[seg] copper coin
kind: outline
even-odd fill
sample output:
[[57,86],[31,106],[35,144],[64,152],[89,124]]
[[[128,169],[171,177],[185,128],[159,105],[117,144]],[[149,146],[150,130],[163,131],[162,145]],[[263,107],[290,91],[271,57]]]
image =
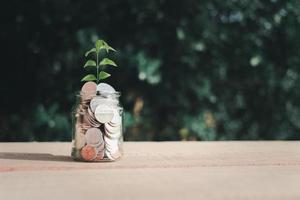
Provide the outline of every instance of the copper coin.
[[89,161],[90,161],[96,158],[97,154],[97,152],[95,148],[89,145],[87,145],[83,147],[81,151],[81,155],[84,160]]
[[93,160],[98,161],[99,161],[103,160],[105,152],[104,150],[100,151],[99,151],[95,159]]
[[83,116],[82,114],[82,122],[86,124],[90,124],[87,114],[86,112]]
[[82,99],[83,101],[91,99],[95,96],[96,96],[97,88],[97,84],[93,82],[89,81],[90,82],[86,82],[82,87],[81,92]]
[[94,117],[94,115],[90,108],[87,109],[89,115],[93,117]]
[[93,127],[100,127],[101,124],[97,121],[95,117],[90,108],[86,109],[88,110],[88,119],[89,121]]

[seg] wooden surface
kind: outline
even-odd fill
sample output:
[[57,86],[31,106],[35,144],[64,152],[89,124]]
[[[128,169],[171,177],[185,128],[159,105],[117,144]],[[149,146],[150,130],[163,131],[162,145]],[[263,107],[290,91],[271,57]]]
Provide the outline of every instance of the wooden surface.
[[71,143],[0,143],[0,199],[10,200],[19,199],[25,200],[72,199],[120,199],[125,200],[129,199],[140,200],[145,199],[180,200],[185,199],[224,200],[231,199],[235,200],[244,199],[275,200],[300,199],[300,142],[160,142],[128,142],[124,144],[125,154],[121,161],[109,163],[84,163],[71,161],[70,155]]

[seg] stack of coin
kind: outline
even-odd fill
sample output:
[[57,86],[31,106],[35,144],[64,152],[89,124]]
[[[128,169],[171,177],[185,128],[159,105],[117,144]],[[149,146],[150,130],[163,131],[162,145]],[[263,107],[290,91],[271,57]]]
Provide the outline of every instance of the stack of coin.
[[74,144],[75,152],[72,156],[79,160],[90,161],[117,160],[121,157],[121,150],[120,148],[122,140],[122,123],[121,110],[118,104],[118,99],[114,98],[111,98],[111,94],[117,93],[116,92],[113,87],[104,83],[97,85],[93,82],[88,82],[83,85],[80,95],[80,103],[77,108],[75,115],[76,119]]

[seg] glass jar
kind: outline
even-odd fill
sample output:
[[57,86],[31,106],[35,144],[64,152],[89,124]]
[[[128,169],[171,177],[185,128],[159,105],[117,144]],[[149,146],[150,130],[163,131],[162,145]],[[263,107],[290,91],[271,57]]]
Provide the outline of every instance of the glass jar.
[[89,94],[81,92],[77,96],[77,100],[72,114],[73,116],[72,147],[72,152],[71,154],[73,159],[79,161],[97,162],[106,161],[113,161],[117,160],[122,156],[123,152],[122,143],[123,145],[123,131],[122,127],[123,121],[123,109],[120,105],[119,100],[120,92],[106,93]]

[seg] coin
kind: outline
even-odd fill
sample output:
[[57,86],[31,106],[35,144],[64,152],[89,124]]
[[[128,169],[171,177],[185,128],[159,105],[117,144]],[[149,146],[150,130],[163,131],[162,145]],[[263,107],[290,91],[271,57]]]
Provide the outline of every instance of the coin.
[[118,103],[118,101],[113,99],[105,98],[98,96],[97,96],[93,98],[90,103],[90,108],[93,113],[94,113],[98,105],[103,105],[112,106],[112,107],[117,105]]
[[121,157],[120,141],[122,137],[122,114],[119,105],[118,94],[113,87],[105,83],[101,83],[97,85],[93,82],[88,82],[83,85],[80,93],[81,97],[78,107],[75,111],[76,121],[76,130],[74,134],[74,146],[78,153],[75,157],[88,161],[115,160]]
[[107,150],[112,153],[115,153],[119,148],[119,138],[115,139],[112,139],[106,136],[104,136],[105,145],[106,149]]
[[94,116],[94,114],[90,110],[89,108],[82,113],[81,114],[81,123],[82,123],[91,127],[100,127],[101,124],[98,122]]
[[96,96],[96,97],[93,98],[90,103],[90,108],[93,113],[95,112],[96,108],[100,103],[101,105],[101,100],[102,102],[101,98]]
[[85,133],[88,129],[93,128],[88,124],[83,124],[85,123],[81,124],[81,128],[84,132]]
[[91,145],[92,146],[99,146],[102,142],[103,144],[102,131],[101,133],[100,129],[96,128],[91,128],[87,130],[85,136],[87,144]]
[[90,161],[96,158],[97,154],[97,152],[95,148],[89,145],[87,145],[83,147],[81,151],[81,155],[84,160],[89,161]]
[[103,160],[105,152],[104,150],[100,151],[99,151],[95,159],[93,160],[98,161],[99,161]]
[[82,100],[88,100],[95,96],[97,91],[97,84],[93,82],[89,81],[90,82],[87,82],[82,86],[81,93]]
[[104,83],[101,83],[97,85],[97,91],[99,91],[101,93],[114,93],[116,92],[114,88],[108,84]]
[[115,160],[111,155],[111,153],[107,150],[105,150],[105,154],[109,159],[110,160]]
[[120,136],[121,129],[120,125],[119,127],[112,127],[107,125],[105,128],[105,133],[109,135],[110,137],[111,135],[114,136],[115,134],[115,137]]
[[117,152],[112,153],[107,150],[106,149],[105,154],[110,160],[114,161],[120,158],[122,154],[121,153],[120,151],[115,151]]
[[118,109],[114,109],[114,115],[111,121],[111,124],[120,124],[122,120],[122,117],[121,117]]
[[118,139],[121,135],[121,125],[117,126],[114,126],[116,127],[110,125],[109,123],[105,123],[104,126],[106,135],[111,139]]
[[105,148],[105,142],[103,141],[102,143],[97,146],[96,147],[97,151],[103,151]]
[[90,108],[87,109],[89,115],[92,117],[94,116],[94,115]]
[[112,108],[110,106],[104,105],[98,105],[95,111],[95,118],[101,123],[106,123],[111,121],[114,116],[114,112]]

